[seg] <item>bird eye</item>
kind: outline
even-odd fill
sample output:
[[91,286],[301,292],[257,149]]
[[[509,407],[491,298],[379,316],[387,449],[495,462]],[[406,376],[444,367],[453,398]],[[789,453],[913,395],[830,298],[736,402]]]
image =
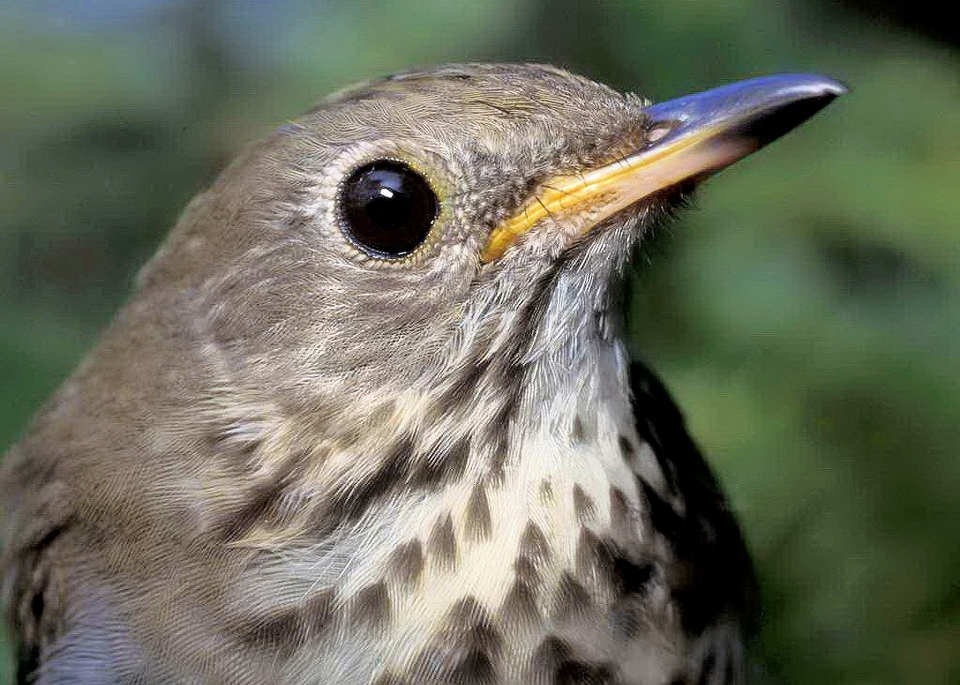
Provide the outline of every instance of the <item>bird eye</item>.
[[423,242],[439,212],[438,199],[426,179],[407,165],[393,161],[379,161],[357,168],[342,185],[341,201],[344,230],[350,240],[369,251],[385,257],[399,257],[412,252]]

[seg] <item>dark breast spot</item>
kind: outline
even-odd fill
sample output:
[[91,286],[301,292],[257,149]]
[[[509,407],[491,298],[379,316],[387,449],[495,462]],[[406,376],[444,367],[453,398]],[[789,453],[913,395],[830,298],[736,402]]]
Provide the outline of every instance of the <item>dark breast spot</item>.
[[474,488],[468,501],[464,515],[464,533],[467,540],[478,541],[489,537],[492,525],[489,504],[484,486],[478,482]]
[[327,506],[317,508],[313,523],[315,535],[331,530],[345,521],[354,521],[380,502],[401,493],[409,493],[413,491],[433,491],[447,483],[457,480],[465,470],[470,454],[470,437],[462,436],[451,444],[426,447],[417,444],[415,436],[409,433],[400,433],[380,457],[373,473],[358,481],[340,495],[331,499]]
[[419,582],[424,566],[424,556],[422,544],[418,539],[400,545],[390,556],[389,565],[391,576],[400,586],[413,587]]
[[549,635],[540,644],[535,651],[532,660],[532,665],[538,669],[553,672],[559,665],[569,657],[571,650],[568,644],[557,636]]
[[590,595],[584,586],[568,572],[564,572],[561,577],[556,590],[553,604],[554,608],[554,616],[559,619],[567,619],[585,615],[591,608],[591,599]]
[[389,626],[391,610],[389,595],[385,584],[381,581],[368,586],[359,591],[352,599],[350,603],[350,616],[353,623],[360,627],[364,627],[379,632],[384,630]]
[[549,560],[551,554],[548,543],[545,536],[540,528],[535,523],[531,521],[527,525],[520,539],[518,552],[519,556],[529,559],[535,563],[541,563]]
[[676,468],[669,458],[671,452],[662,439],[656,426],[650,417],[641,417],[637,424],[638,431],[642,440],[647,443],[652,451],[666,482],[669,492],[677,493],[677,479]]
[[[258,527],[282,525],[282,503],[291,482],[296,480],[293,476],[306,460],[306,456],[299,452],[295,452],[277,465],[271,474],[250,484],[243,498],[243,503],[240,507],[222,512],[213,523],[212,528],[219,533],[223,541],[230,542],[237,541]],[[253,454],[257,446],[249,445],[245,447],[244,453]],[[251,462],[253,458],[245,455]]]
[[496,671],[491,658],[488,654],[478,651],[470,651],[459,657],[459,662],[445,671],[445,675],[441,678],[439,682],[455,685],[488,685],[496,682]]
[[555,685],[611,685],[615,682],[613,669],[604,664],[592,664],[584,662],[569,660],[561,663],[556,671],[554,681]]
[[420,447],[413,456],[416,462],[409,464],[409,472],[404,481],[398,484],[399,487],[411,487],[427,490],[432,490],[447,483],[457,482],[463,475],[470,458],[470,438],[465,434],[449,445],[443,442],[426,447]]
[[609,584],[612,579],[613,561],[608,546],[602,542],[598,536],[587,528],[583,528],[578,539],[575,564],[578,577],[590,585],[595,587]]
[[578,519],[581,523],[589,521],[593,519],[596,513],[596,507],[592,499],[587,495],[578,483],[573,489],[573,497],[574,509]]
[[513,415],[514,405],[510,403],[504,403],[484,429],[484,443],[490,454],[490,469],[489,476],[494,484],[502,481],[504,468],[508,456],[510,427]]
[[530,663],[530,670],[527,680],[538,685],[613,685],[618,682],[613,666],[605,663],[596,663],[575,658],[572,646],[567,642],[555,636],[547,636],[536,649]]
[[427,543],[427,555],[439,569],[453,570],[456,566],[457,552],[456,539],[453,524],[452,517],[449,513],[440,517],[434,525]]
[[651,526],[668,540],[673,547],[684,553],[696,545],[697,540],[692,538],[688,531],[689,527],[681,515],[648,484],[642,479],[638,477],[636,481],[645,499]]
[[549,479],[544,479],[541,483],[539,489],[539,494],[541,502],[545,504],[550,504],[553,500],[553,489],[552,484]]
[[539,588],[541,584],[541,576],[540,571],[535,562],[528,557],[520,556],[514,563],[514,568],[516,580],[532,588]]
[[614,557],[614,572],[620,595],[639,594],[647,590],[649,584],[656,574],[658,568],[652,563],[632,560],[623,554],[617,553]]
[[269,481],[257,484],[251,488],[247,495],[244,506],[233,512],[220,518],[215,525],[225,542],[235,542],[251,531],[255,526],[273,523],[275,518],[273,509],[275,504],[282,496],[285,490],[285,484],[278,480],[270,479]]
[[277,650],[288,655],[304,644],[321,636],[331,624],[334,617],[333,611],[335,590],[331,588],[313,594],[300,604],[249,618],[235,625],[233,632],[242,643],[256,649],[271,651]]
[[446,478],[452,481],[459,480],[462,476],[469,460],[470,450],[470,436],[464,435],[455,442],[443,455],[439,460],[441,467],[444,471]]
[[541,621],[541,615],[537,605],[535,592],[532,586],[517,579],[507,594],[500,611],[500,623],[506,626],[508,631],[515,628],[536,625]]
[[331,498],[327,506],[318,507],[313,517],[314,534],[318,536],[337,527],[345,521],[357,520],[373,506],[400,488],[408,489],[414,484],[411,479],[417,454],[412,436],[404,434],[399,436],[384,454],[375,471],[338,496]]
[[455,604],[443,619],[442,627],[430,644],[415,657],[410,667],[409,680],[418,683],[462,685],[493,685],[497,679],[497,665],[502,649],[502,638],[493,626],[488,614],[473,597],[466,597]]
[[479,385],[487,372],[490,362],[486,360],[479,359],[463,365],[461,374],[453,378],[452,382],[443,390],[431,408],[429,417],[436,420],[449,415],[451,411],[467,407],[475,396]]
[[647,562],[631,558],[622,547],[612,540],[606,538],[602,539],[587,529],[582,529],[578,543],[576,557],[577,576],[588,586],[611,590],[615,596],[620,596],[642,592],[655,573],[655,566]]
[[611,486],[610,491],[610,520],[612,533],[619,539],[629,540],[633,541],[638,535],[638,531],[635,526],[630,513],[629,502],[625,493],[615,486]]

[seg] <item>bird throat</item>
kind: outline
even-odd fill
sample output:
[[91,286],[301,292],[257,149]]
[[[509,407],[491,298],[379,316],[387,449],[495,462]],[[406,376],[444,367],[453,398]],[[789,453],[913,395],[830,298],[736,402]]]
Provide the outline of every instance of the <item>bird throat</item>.
[[[627,356],[619,341],[607,333],[601,317],[592,316],[560,337],[541,325],[526,346],[527,357],[464,354],[457,376],[431,393],[412,392],[394,405],[403,408],[389,422],[400,436],[416,427],[417,440],[394,437],[366,481],[331,497],[333,511],[349,512],[318,542],[290,544],[261,557],[248,579],[259,596],[280,598],[285,612],[297,607],[317,612],[317,632],[290,666],[325,682],[460,682],[465,673],[489,676],[476,682],[537,683],[538,669],[557,670],[557,659],[599,666],[613,653],[668,672],[675,667],[672,653],[649,659],[650,645],[677,643],[680,628],[657,581],[657,548],[648,544],[638,472],[655,485],[664,482],[655,458],[636,435],[627,390]],[[626,602],[643,595],[650,628],[643,629],[632,619],[619,626],[610,622]],[[364,677],[345,679],[344,669]]]

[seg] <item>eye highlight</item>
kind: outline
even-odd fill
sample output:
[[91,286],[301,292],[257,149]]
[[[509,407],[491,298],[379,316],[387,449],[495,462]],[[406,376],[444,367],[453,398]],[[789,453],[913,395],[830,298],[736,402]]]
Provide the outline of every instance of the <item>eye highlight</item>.
[[375,256],[394,258],[410,254],[425,240],[439,212],[439,204],[436,194],[423,176],[403,162],[384,160],[365,165],[355,170],[343,183],[340,196],[342,229],[352,242]]

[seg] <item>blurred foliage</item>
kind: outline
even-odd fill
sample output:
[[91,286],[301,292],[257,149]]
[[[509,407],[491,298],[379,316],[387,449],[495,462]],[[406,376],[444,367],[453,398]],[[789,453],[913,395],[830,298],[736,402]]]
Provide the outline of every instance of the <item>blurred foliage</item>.
[[[787,70],[819,71],[848,80],[855,91],[796,133],[721,175],[700,192],[697,208],[646,248],[630,301],[631,340],[637,355],[650,360],[672,386],[738,508],[761,573],[766,607],[758,648],[760,683],[960,683],[960,282],[960,72],[956,50],[883,23],[883,12],[853,13],[825,0],[651,0],[628,3],[524,0],[370,2],[109,0],[69,5],[51,0],[6,0],[0,15],[0,350],[0,448],[12,443],[38,405],[70,371],[124,297],[137,267],[149,256],[190,196],[205,185],[242,144],[351,81],[427,63],[471,60],[551,61],[611,84],[662,99],[760,73]],[[887,2],[923,16],[924,3]]]

